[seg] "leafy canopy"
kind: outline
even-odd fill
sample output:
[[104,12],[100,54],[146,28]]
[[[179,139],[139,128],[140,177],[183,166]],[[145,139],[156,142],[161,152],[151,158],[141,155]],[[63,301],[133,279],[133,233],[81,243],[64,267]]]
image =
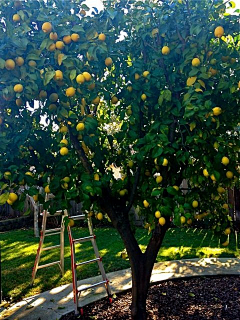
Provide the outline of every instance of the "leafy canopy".
[[[153,214],[158,210],[162,218],[172,218],[176,225],[191,223],[194,218],[202,219],[207,216],[216,230],[220,232],[230,225],[230,218],[225,204],[227,188],[237,183],[239,175],[239,73],[239,15],[227,15],[222,0],[116,1],[106,1],[104,11],[99,12],[94,7],[91,16],[89,8],[80,1],[41,0],[32,2],[3,0],[0,5],[0,141],[0,185],[2,192],[0,203],[9,202],[16,209],[22,209],[25,194],[35,195],[39,193],[37,186],[47,187],[44,192],[52,192],[56,197],[51,203],[51,210],[68,208],[71,200],[81,201],[86,210],[101,211],[100,200],[105,189],[115,201],[115,208],[120,218],[125,219],[124,213],[133,205],[144,218],[150,231],[160,222]],[[17,192],[19,185],[28,185],[27,189],[15,200],[9,200],[9,191]],[[187,190],[178,189],[184,179],[188,181]],[[118,178],[114,167],[118,167],[121,173]],[[44,197],[40,194],[38,200],[44,203]]]

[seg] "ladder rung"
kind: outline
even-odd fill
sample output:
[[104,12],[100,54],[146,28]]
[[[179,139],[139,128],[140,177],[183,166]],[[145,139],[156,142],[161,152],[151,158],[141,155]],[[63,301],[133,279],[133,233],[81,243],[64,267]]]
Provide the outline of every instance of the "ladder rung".
[[100,261],[103,259],[100,257],[98,258],[97,258],[90,260],[79,263],[76,263],[75,266],[76,267],[86,264],[88,264],[94,262]]
[[88,241],[96,238],[96,236],[94,235],[90,235],[92,236],[89,236],[77,239],[73,239],[74,244],[75,243],[79,243]]
[[78,220],[84,220],[86,218],[85,215],[77,215],[75,216],[69,216],[69,219]]
[[77,291],[79,292],[90,289],[94,287],[109,283],[109,280],[105,280],[91,285],[90,285],[79,290]]
[[43,248],[42,247],[42,251],[50,250],[56,248],[60,248],[60,245],[53,245],[55,246],[51,246]]
[[39,269],[47,267],[52,266],[56,264],[60,264],[60,261],[56,261],[54,262],[48,263],[43,265],[39,265],[38,268]]
[[61,231],[59,232],[60,231],[56,232],[50,233],[45,234],[45,236],[49,236],[56,235],[61,233]]
[[61,231],[61,228],[57,228],[53,229],[49,229],[45,230],[45,234],[48,233],[56,231]]
[[[64,211],[63,210],[59,210],[57,211],[53,214],[49,214],[51,213],[47,211],[47,216],[47,217],[51,217],[63,215],[64,213]],[[46,212],[41,212],[40,214],[42,217],[45,213],[46,215]]]

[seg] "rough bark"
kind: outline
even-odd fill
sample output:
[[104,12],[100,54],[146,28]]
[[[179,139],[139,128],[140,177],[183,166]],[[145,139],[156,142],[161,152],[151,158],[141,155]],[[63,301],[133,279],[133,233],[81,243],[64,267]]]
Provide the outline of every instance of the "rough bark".
[[[132,230],[128,217],[124,211],[123,207],[121,212],[114,205],[108,193],[108,201],[102,202],[102,208],[109,216],[114,226],[118,231],[126,247],[130,262],[132,273],[132,301],[131,312],[133,320],[147,320],[146,305],[146,300],[152,271],[157,255],[162,243],[165,234],[168,228],[169,221],[167,221],[166,225],[162,227],[159,224],[152,233],[152,235],[148,245],[146,251],[142,253]],[[102,192],[107,194],[107,189]],[[107,199],[104,195],[103,198]]]

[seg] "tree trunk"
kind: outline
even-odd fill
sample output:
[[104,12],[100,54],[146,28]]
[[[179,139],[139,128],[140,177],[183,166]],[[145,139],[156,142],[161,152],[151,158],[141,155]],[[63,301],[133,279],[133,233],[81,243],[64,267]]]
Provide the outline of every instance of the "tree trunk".
[[134,264],[134,267],[132,267],[132,300],[131,311],[132,319],[137,320],[146,320],[147,318],[146,306],[146,302],[148,290],[151,274],[151,272],[147,274],[145,271],[145,265],[146,263],[145,259],[139,259],[141,260]]
[[[108,201],[103,201],[101,204],[102,209],[108,214],[114,226],[119,233],[125,245],[129,257],[132,273],[132,299],[131,312],[133,320],[147,320],[146,302],[152,270],[159,250],[166,232],[169,226],[169,219],[166,218],[166,223],[163,227],[159,225],[152,231],[152,235],[145,252],[143,254],[140,249],[131,227],[128,216],[124,210],[124,207],[121,211],[115,209],[110,197],[108,197]],[[107,198],[104,194],[103,199]]]

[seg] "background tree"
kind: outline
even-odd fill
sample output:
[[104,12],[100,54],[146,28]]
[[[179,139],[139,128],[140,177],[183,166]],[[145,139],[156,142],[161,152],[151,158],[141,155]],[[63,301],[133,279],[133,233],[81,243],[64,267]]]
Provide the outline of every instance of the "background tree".
[[[177,226],[190,225],[194,219],[207,219],[214,230],[219,233],[223,245],[227,245],[231,222],[226,201],[226,189],[238,182],[239,172],[239,90],[240,86],[239,51],[239,15],[225,14],[225,5],[234,7],[234,1],[225,3],[221,0],[135,1],[106,1],[104,11],[88,14],[89,8],[80,1],[41,0],[32,2],[2,0],[0,7],[0,138],[1,204],[7,202],[16,209],[22,209],[26,194],[30,194],[52,212],[58,208],[69,209],[71,200],[83,203],[83,210],[95,212],[97,218],[108,217],[121,236],[128,252],[132,271],[132,319],[146,319],[146,303],[147,291],[153,266],[166,231],[172,222]],[[146,251],[141,251],[134,236],[130,212],[133,205],[137,209],[151,235]],[[43,186],[45,193],[54,193],[55,199],[44,203],[44,197],[36,186]],[[121,169],[121,180],[115,177],[112,163]],[[184,179],[188,181],[188,190],[181,190],[180,185]],[[24,192],[18,195],[19,185],[27,186]]]

